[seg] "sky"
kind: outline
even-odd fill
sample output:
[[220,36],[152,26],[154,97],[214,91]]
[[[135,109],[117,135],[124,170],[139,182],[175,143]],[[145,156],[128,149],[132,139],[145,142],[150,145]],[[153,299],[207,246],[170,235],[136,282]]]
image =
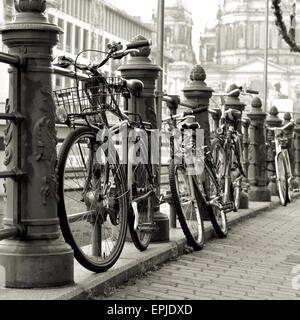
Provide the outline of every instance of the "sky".
[[[187,0],[190,12],[192,12],[194,24],[193,37],[193,44],[196,55],[198,52],[198,46],[200,34],[207,24],[209,26],[215,18],[216,14],[217,7],[220,0]],[[132,15],[139,16],[146,22],[150,22],[153,10],[156,10],[158,1],[156,0],[106,0],[113,4],[120,9],[121,9]]]

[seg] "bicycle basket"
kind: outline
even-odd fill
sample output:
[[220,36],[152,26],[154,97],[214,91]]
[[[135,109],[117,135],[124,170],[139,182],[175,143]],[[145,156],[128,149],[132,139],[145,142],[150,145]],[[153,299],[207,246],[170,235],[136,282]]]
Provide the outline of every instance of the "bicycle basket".
[[82,88],[73,87],[57,90],[53,92],[57,109],[63,107],[68,116],[85,116],[83,115],[91,116],[98,113],[100,111],[111,110],[115,109],[119,102],[122,91],[118,82],[118,78],[108,77],[110,78],[102,78],[97,82],[97,78],[92,78],[82,82]]

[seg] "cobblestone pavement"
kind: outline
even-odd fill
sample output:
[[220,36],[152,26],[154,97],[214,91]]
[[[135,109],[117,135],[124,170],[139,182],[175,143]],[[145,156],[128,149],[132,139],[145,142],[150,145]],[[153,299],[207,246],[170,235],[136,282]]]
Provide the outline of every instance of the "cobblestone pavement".
[[122,288],[112,290],[112,295],[104,299],[144,299],[148,300],[163,299],[257,299],[300,299],[300,200],[284,208],[280,207],[247,220],[233,227],[226,239],[214,239],[208,242],[203,250],[199,252],[194,252],[180,257],[175,261],[168,262],[155,271],[149,272],[142,277],[132,281]]

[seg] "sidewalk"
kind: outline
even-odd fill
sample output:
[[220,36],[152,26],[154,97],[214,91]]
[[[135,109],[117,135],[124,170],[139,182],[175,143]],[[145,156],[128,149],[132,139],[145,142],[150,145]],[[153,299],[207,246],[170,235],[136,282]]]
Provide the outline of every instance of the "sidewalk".
[[[171,241],[167,243],[151,244],[145,252],[140,252],[130,243],[126,243],[123,251],[121,257],[113,268],[104,273],[99,274],[95,274],[86,270],[75,261],[75,285],[50,289],[32,289],[28,290],[16,289],[0,289],[0,300],[37,300],[86,299],[93,296],[100,296],[108,292],[111,287],[115,287],[126,282],[137,275],[142,274],[156,266],[170,260],[184,253],[186,246],[186,241],[181,229],[171,229]],[[245,210],[241,210],[237,213],[228,213],[229,225],[233,225],[245,219],[254,217],[260,213],[273,209],[279,206],[278,198],[274,197],[271,203],[259,202],[250,202],[250,209]],[[207,240],[211,239],[214,235],[213,229],[208,221],[205,226]],[[165,211],[169,210],[165,207]]]

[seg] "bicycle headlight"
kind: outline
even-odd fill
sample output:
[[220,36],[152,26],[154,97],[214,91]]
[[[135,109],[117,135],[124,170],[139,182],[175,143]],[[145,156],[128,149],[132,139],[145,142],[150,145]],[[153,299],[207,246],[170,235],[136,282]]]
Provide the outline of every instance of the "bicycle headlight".
[[56,114],[57,118],[60,123],[66,123],[68,119],[68,116],[66,111],[63,107],[59,107],[58,109],[57,107]]

